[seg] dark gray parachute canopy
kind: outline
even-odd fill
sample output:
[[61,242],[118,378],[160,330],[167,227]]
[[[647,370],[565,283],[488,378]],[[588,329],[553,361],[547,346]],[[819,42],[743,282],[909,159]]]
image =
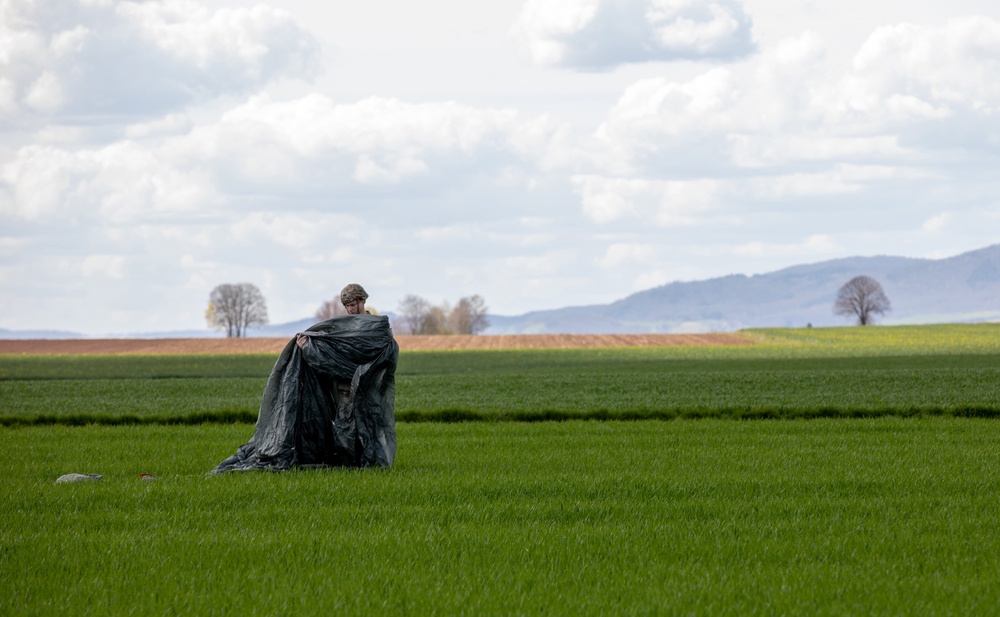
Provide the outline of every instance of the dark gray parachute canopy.
[[282,470],[297,466],[389,467],[394,460],[396,445],[394,412],[395,370],[398,358],[398,348],[386,316],[364,315],[341,316],[313,325],[304,333],[310,340],[300,350],[294,338],[285,346],[273,368],[265,388],[253,437],[232,456],[218,465],[214,472],[261,469]]

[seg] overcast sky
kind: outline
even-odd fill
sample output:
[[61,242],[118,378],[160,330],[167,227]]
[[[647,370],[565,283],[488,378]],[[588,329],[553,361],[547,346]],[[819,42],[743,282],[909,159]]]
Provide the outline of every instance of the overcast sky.
[[0,329],[65,329],[90,335],[203,328],[209,293],[219,283],[253,282],[264,292],[272,324],[309,317],[348,282],[363,283],[376,310],[393,312],[406,294],[418,294],[436,304],[479,293],[496,315],[608,302],[669,282],[758,273],[846,256],[883,254],[938,259],[1000,242],[1000,6],[995,0],[484,0],[248,3],[224,0],[0,0]]

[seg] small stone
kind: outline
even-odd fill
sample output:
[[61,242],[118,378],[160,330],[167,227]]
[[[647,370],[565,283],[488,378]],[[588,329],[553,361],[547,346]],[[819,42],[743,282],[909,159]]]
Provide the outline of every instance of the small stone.
[[56,483],[73,483],[93,481],[97,481],[104,477],[100,474],[87,474],[71,473],[59,477],[56,481]]

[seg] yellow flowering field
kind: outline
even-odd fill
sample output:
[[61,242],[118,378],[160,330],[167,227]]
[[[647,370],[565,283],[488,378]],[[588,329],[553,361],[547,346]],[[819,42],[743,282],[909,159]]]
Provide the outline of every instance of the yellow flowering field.
[[802,346],[836,355],[910,355],[937,354],[979,354],[1000,353],[1000,323],[980,323],[976,324],[952,324],[815,328],[798,328],[794,329],[766,328],[743,330],[744,334],[754,339],[761,346]]

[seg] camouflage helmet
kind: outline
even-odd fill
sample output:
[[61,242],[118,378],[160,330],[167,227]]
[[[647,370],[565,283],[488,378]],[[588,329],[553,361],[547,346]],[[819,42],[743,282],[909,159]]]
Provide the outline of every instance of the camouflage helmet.
[[340,294],[340,298],[343,305],[346,305],[358,300],[365,301],[369,297],[367,293],[361,285],[355,283],[351,283],[344,287]]

